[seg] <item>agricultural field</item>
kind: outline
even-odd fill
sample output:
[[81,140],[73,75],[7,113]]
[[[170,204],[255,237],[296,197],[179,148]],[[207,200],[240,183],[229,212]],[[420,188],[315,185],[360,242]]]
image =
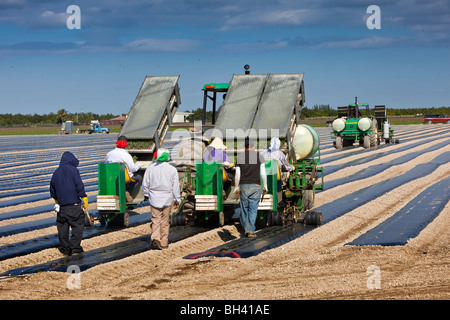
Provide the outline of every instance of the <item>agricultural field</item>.
[[[445,124],[433,125],[393,125],[395,139],[399,139],[399,144],[385,144],[366,150],[356,144],[338,151],[333,146],[330,127],[317,128],[321,141],[320,160],[324,170],[325,189],[315,195],[315,208],[323,213],[323,225],[309,229],[286,242],[245,258],[207,256],[187,260],[186,256],[222,246],[241,237],[236,223],[204,230],[177,238],[169,236],[169,248],[162,251],[149,250],[148,236],[151,232],[149,206],[145,203],[130,210],[130,226],[122,229],[108,229],[97,224],[86,230],[82,244],[86,260],[97,262],[86,266],[77,276],[77,283],[68,282],[74,274],[66,272],[68,268],[57,248],[56,217],[48,190],[50,178],[64,151],[71,151],[80,161],[79,167],[89,199],[89,212],[96,214],[97,165],[115,145],[117,134],[78,135],[0,136],[0,299],[95,299],[118,300],[138,299],[155,300],[222,300],[377,299],[431,299],[448,300],[450,296],[450,213],[448,201],[450,197],[450,126]],[[50,266],[56,271],[44,271],[41,266]],[[167,139],[167,147],[174,148],[174,142]]]

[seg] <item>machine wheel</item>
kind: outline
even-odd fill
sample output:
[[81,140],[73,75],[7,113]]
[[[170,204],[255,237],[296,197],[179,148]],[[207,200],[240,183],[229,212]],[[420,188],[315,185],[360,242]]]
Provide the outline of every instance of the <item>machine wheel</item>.
[[121,224],[125,227],[128,227],[129,223],[129,216],[128,212],[124,212],[126,213],[121,214],[121,216],[117,218],[120,218],[121,220],[120,219]]
[[92,227],[94,224],[94,216],[91,214],[87,212],[85,212],[85,221],[84,223],[85,227]]
[[339,135],[337,138],[336,136],[335,145],[336,149],[342,149],[343,145],[342,143],[342,139]]
[[128,212],[126,212],[124,213],[114,214],[109,223],[110,226],[119,227],[128,227],[129,223],[129,216]]
[[186,225],[186,216],[185,212],[181,212],[183,211],[179,212],[174,212],[171,216],[171,226],[179,226]]
[[224,217],[224,213],[221,211],[222,212],[218,212],[218,225],[221,227],[223,227],[225,223]]
[[307,225],[321,225],[322,223],[322,213],[321,211],[311,210],[313,211],[309,211],[305,212],[305,216],[304,223]]
[[310,209],[314,207],[314,194],[313,190],[304,190],[302,193],[302,201],[303,207],[305,211]]
[[102,225],[100,226],[105,226],[107,222],[106,219],[105,215],[104,214],[100,214],[99,212],[99,219],[98,217],[99,223]]
[[268,222],[269,226],[272,226],[283,225],[283,213],[279,212],[270,212],[268,218]]
[[258,212],[258,214],[255,222],[255,226],[257,229],[261,229],[265,228],[268,224],[268,215],[270,214],[266,214],[263,212]]

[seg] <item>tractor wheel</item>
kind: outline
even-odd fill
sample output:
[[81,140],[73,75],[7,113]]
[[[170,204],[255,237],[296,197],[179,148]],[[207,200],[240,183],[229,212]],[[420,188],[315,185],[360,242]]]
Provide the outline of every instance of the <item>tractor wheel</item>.
[[378,133],[377,120],[375,119],[373,119],[373,128],[372,133],[369,134],[370,140],[370,147],[374,147],[378,145]]
[[322,212],[320,211],[313,210],[311,211],[305,212],[305,216],[304,223],[307,225],[321,225],[322,223]]
[[364,136],[363,147],[366,149],[370,148],[370,139],[369,135],[365,135],[367,136]]
[[342,149],[343,146],[342,139],[339,135],[338,137],[336,137],[335,145],[336,149]]

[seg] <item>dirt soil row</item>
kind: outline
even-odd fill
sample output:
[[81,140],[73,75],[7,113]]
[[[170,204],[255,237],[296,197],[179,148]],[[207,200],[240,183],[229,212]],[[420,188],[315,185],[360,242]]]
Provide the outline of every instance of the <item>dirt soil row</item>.
[[[81,273],[79,287],[69,290],[67,282],[70,274],[62,272],[44,272],[9,278],[0,278],[0,299],[36,299],[41,300],[64,299],[97,299],[116,300],[135,299],[158,300],[223,300],[227,299],[248,300],[349,299],[417,299],[422,300],[433,299],[446,300],[450,298],[450,212],[448,202],[443,212],[416,237],[403,246],[350,246],[346,244],[390,217],[429,186],[450,175],[450,163],[442,165],[431,174],[405,184],[288,243],[246,259],[207,257],[195,260],[182,259],[185,255],[206,250],[224,243],[223,233],[227,233],[230,239],[240,237],[237,224],[217,228],[169,245],[168,249],[161,251],[150,250],[126,258],[92,267]],[[325,176],[325,190],[316,194],[315,207],[323,205],[360,189],[397,176],[450,150],[450,143],[435,151],[427,152],[399,166],[394,166],[374,176],[326,190],[326,182],[341,178],[374,165],[388,162],[409,152],[425,150],[435,144],[450,140],[442,135],[450,133],[450,126],[409,125],[405,126],[394,126],[395,133],[401,142],[371,151],[381,155],[374,160],[366,163],[348,167]],[[151,233],[149,223],[82,240],[82,245],[86,251]],[[15,268],[37,264],[59,258],[61,254],[55,247],[22,256],[0,261],[0,273]],[[0,238],[0,245],[9,245],[40,236],[56,233],[56,227],[47,228]],[[385,152],[422,140],[418,130],[425,131],[433,135],[436,139],[405,151],[391,154]],[[29,207],[52,203],[51,199],[33,203],[27,203],[0,209],[0,214]],[[0,226],[54,216],[51,212],[36,216],[0,221]],[[361,152],[336,161],[327,162],[326,165],[344,164],[368,154]],[[330,146],[329,128],[319,128],[323,146]],[[363,148],[355,146],[343,151],[324,152],[321,159],[327,159],[338,152],[349,153]],[[149,214],[148,206],[134,210],[138,214]],[[372,281],[375,275],[378,282],[376,286]],[[89,209],[96,209],[94,202]]]

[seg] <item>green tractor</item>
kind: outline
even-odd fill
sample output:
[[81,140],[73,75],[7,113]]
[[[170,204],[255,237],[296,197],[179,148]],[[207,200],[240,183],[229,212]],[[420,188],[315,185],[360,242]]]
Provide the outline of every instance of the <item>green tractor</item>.
[[[338,117],[332,123],[332,136],[335,140],[335,148],[339,149],[350,146],[357,142],[366,149],[375,147],[380,144],[382,139],[387,143],[394,143],[394,135],[394,131],[390,126],[388,120],[385,106],[375,106],[374,111],[374,116],[370,115],[369,105],[365,103],[358,103],[356,96],[355,103],[344,107],[338,107]],[[365,109],[365,115],[363,115],[363,109]],[[398,143],[398,139],[395,142]]]

